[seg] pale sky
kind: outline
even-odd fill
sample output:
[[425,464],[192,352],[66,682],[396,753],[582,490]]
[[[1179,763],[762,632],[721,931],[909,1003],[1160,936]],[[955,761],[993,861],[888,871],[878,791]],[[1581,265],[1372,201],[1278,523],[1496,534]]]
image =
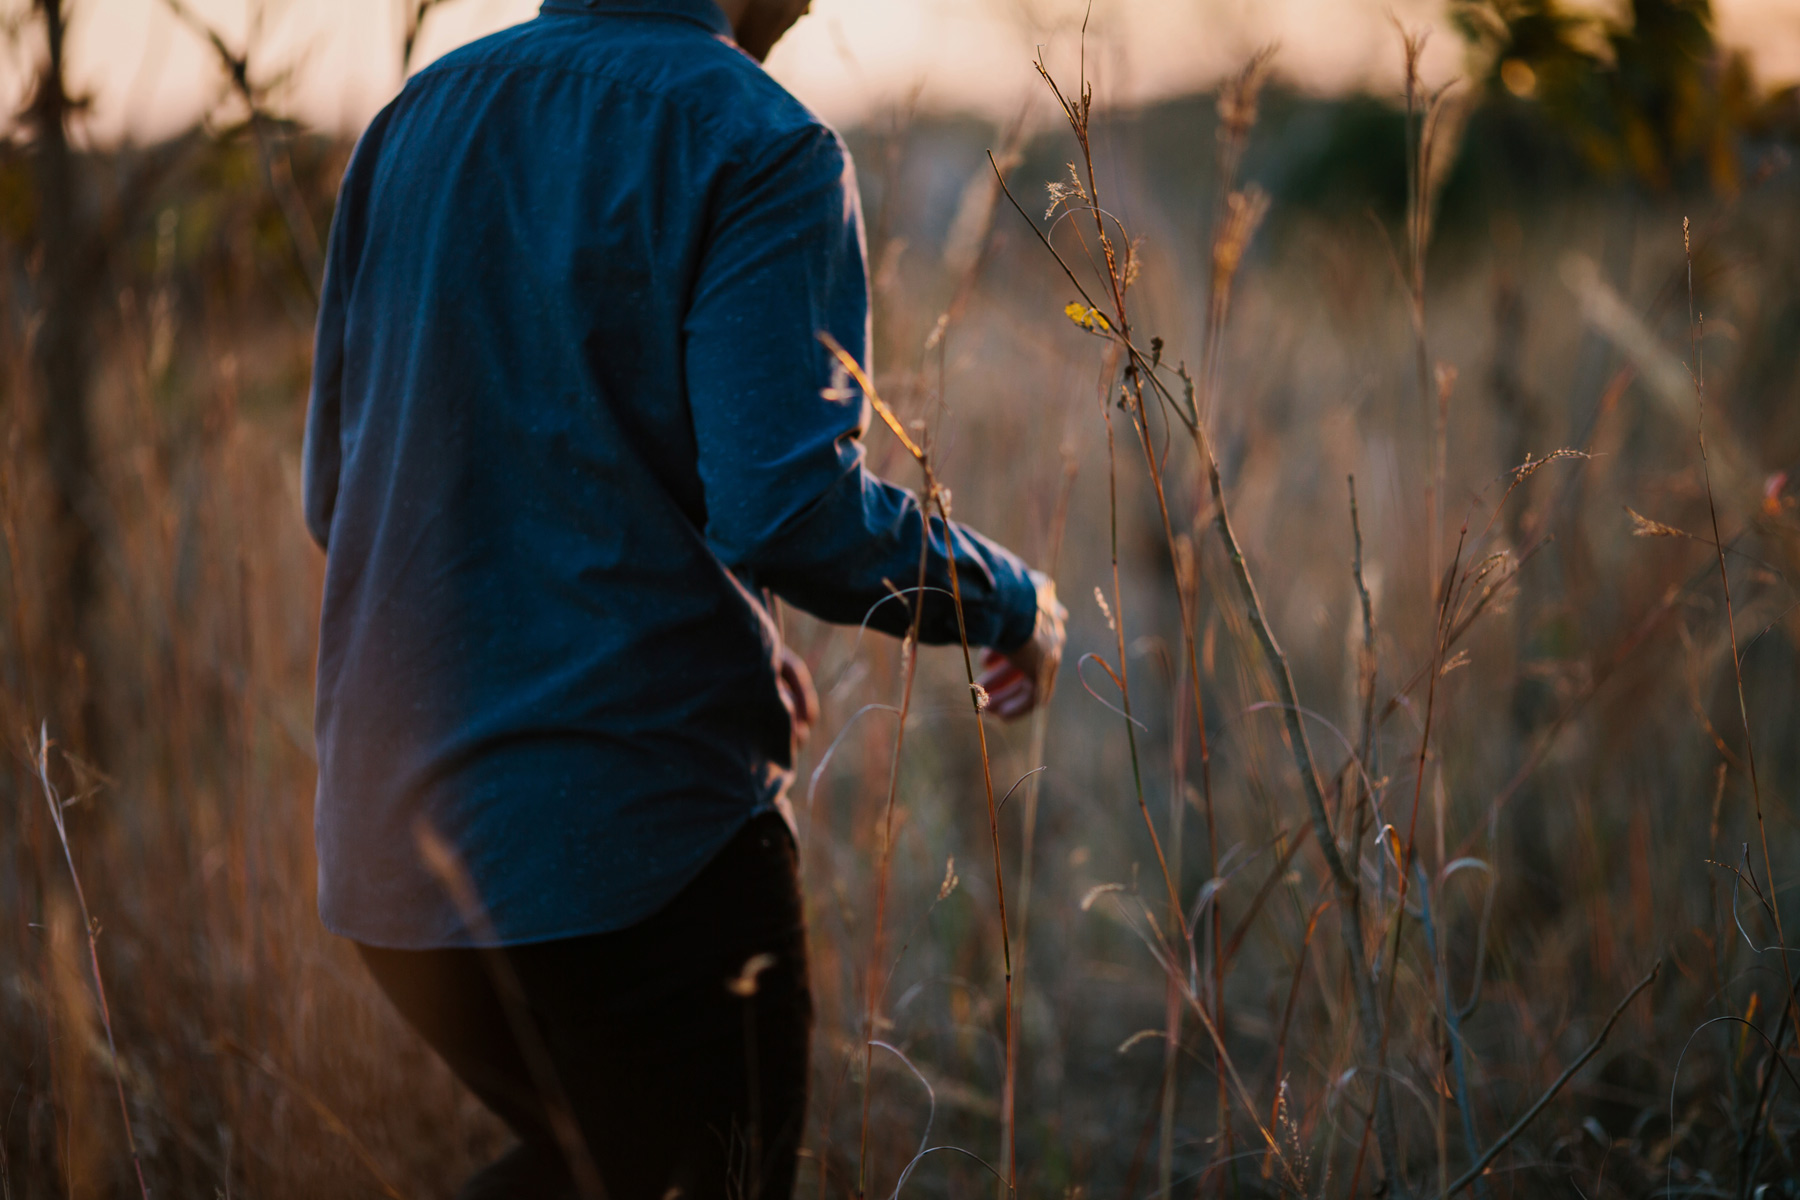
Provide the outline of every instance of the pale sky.
[[[815,0],[812,11],[777,49],[769,64],[774,75],[829,121],[846,125],[916,94],[926,109],[966,109],[1003,119],[1043,92],[1030,63],[1038,45],[1060,77],[1073,78],[1085,0]],[[1394,87],[1400,67],[1391,13],[1413,27],[1433,27],[1425,72],[1438,80],[1454,76],[1461,64],[1461,46],[1447,24],[1444,0],[1093,0],[1086,59],[1099,98],[1117,102],[1151,99],[1205,86],[1264,43],[1278,42],[1277,68],[1288,78],[1318,91]],[[186,0],[236,48],[251,40],[253,79],[290,74],[273,107],[315,125],[355,132],[400,86],[401,13],[410,0]],[[163,0],[74,0],[71,83],[94,99],[85,131],[96,140],[148,139],[183,127],[218,104],[224,82],[210,48],[172,17]],[[1800,0],[1713,0],[1724,42],[1750,48],[1760,77],[1768,85],[1800,80]],[[414,69],[458,44],[532,16],[538,0],[450,0],[428,18]],[[36,22],[27,21],[24,43],[0,48],[0,111],[15,112],[38,49]],[[0,13],[14,18],[30,0],[0,0]]]

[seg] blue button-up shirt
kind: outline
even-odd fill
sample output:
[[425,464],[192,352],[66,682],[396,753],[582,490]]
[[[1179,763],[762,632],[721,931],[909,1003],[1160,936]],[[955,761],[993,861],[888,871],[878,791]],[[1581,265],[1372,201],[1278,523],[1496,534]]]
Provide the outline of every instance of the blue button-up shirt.
[[[662,907],[755,814],[776,804],[791,775],[791,721],[778,689],[767,592],[823,619],[902,632],[908,605],[877,602],[916,583],[924,515],[914,495],[871,476],[864,464],[865,401],[836,387],[818,330],[867,355],[868,299],[862,223],[851,163],[841,140],[732,44],[726,20],[709,0],[550,0],[537,19],[456,51],[416,76],[363,134],[344,177],[331,235],[304,452],[307,526],[327,554],[316,699],[320,908],[329,929],[370,944],[418,949],[499,941],[533,941],[623,928]],[[1012,649],[1031,635],[1036,597],[1023,563],[974,532],[932,521],[927,588],[948,588],[947,554],[956,554],[971,641]],[[453,850],[486,915],[473,923],[420,855],[421,825]],[[955,612],[939,591],[925,592],[925,640],[955,640]]]

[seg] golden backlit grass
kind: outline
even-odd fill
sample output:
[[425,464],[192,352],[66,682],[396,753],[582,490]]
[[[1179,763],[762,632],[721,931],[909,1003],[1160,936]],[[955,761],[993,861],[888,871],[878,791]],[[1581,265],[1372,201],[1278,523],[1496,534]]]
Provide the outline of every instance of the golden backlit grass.
[[[953,254],[909,210],[908,180],[929,165],[899,139],[873,226],[880,392],[955,511],[1052,570],[1075,618],[1059,696],[1044,719],[977,729],[961,656],[899,643],[782,614],[817,676],[826,711],[795,785],[813,938],[817,1077],[801,1194],[966,1194],[1012,1176],[1025,1195],[1370,1195],[1397,1162],[1409,1194],[1436,1194],[1499,1144],[1478,1186],[1491,1195],[1719,1195],[1794,1175],[1787,976],[1773,907],[1796,842],[1796,492],[1782,473],[1800,457],[1792,175],[1729,199],[1647,200],[1596,187],[1434,234],[1428,154],[1418,155],[1411,216],[1395,227],[1274,207],[1235,174],[1231,137],[1254,138],[1250,74],[1227,91],[1226,143],[1200,142],[1217,187],[1171,210],[1132,182],[1158,165],[1116,157],[1074,87],[1053,155],[1076,163],[1046,223],[1039,180],[1009,167],[1017,212],[973,157]],[[40,587],[52,564],[33,438],[30,311],[8,307],[0,324],[5,629],[0,729],[10,740],[0,825],[0,1177],[10,1198],[134,1194],[127,1125],[157,1196],[440,1196],[505,1140],[401,1025],[312,911],[310,682],[321,565],[298,520],[298,434],[309,350],[304,305],[266,262],[277,213],[252,174],[172,196],[165,253],[120,255],[97,333],[95,504],[104,594],[90,656],[59,643]],[[51,735],[46,783],[68,801],[68,863],[31,757],[41,726]],[[891,478],[916,482],[914,456],[882,425],[869,442]],[[111,1019],[103,1022],[70,863],[83,885]],[[1681,216],[1692,214],[1696,317],[1689,323]],[[1706,465],[1694,375],[1705,350]]]

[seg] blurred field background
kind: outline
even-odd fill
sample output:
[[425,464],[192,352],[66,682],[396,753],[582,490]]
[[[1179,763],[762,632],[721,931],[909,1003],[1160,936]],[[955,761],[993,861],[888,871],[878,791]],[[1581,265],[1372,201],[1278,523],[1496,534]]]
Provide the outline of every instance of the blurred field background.
[[[927,444],[957,514],[1053,570],[1073,620],[1062,686],[1045,719],[989,729],[1017,1030],[1009,1053],[994,845],[960,655],[922,651],[883,855],[905,656],[897,642],[783,614],[826,703],[795,788],[814,951],[816,1085],[800,1194],[856,1195],[869,1091],[866,1196],[1004,1193],[977,1155],[1031,1197],[1378,1195],[1385,1106],[1405,1194],[1437,1195],[1487,1155],[1474,1195],[1797,1196],[1794,980],[1779,944],[1795,870],[1800,714],[1800,105],[1715,36],[1705,0],[1591,6],[1500,0],[1452,8],[1433,39],[1460,82],[1365,93],[1319,94],[1272,59],[1197,95],[1114,105],[1098,54],[1091,164],[1028,60],[993,63],[1037,97],[1015,122],[889,102],[849,129],[868,213],[879,392]],[[505,1137],[429,1057],[313,915],[311,681],[321,564],[298,519],[298,462],[318,256],[350,139],[285,118],[274,68],[225,35],[209,50],[219,102],[202,125],[143,144],[96,144],[46,45],[56,3],[7,9],[8,60],[34,71],[0,158],[0,1134],[0,1195],[22,1199],[138,1195],[176,1197],[444,1196]],[[1182,393],[1176,363],[1191,376],[1242,554],[1290,666],[1382,1020],[1374,1057],[1363,1039],[1341,903],[1318,838],[1273,669],[1218,534],[1203,456],[1149,376]],[[1129,312],[1114,307],[1088,198],[1106,210]],[[911,458],[878,423],[871,454],[892,479],[918,482]],[[1066,27],[1052,70],[1066,97],[1081,95]],[[1352,475],[1373,634],[1353,574]],[[1033,227],[1075,268],[1085,303]],[[1705,464],[1695,374],[1704,360]]]

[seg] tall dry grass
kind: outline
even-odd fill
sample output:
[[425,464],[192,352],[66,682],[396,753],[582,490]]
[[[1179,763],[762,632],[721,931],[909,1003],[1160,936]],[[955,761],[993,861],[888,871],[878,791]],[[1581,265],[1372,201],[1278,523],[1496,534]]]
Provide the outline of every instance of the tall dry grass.
[[[1218,136],[1192,139],[1211,188],[1165,204],[1156,172],[1075,79],[1055,99],[1067,129],[954,163],[955,221],[927,217],[943,160],[903,121],[875,139],[870,184],[879,341],[874,392],[894,418],[869,438],[890,477],[940,486],[937,501],[1050,567],[1075,615],[1060,695],[1044,717],[1000,727],[971,704],[967,659],[782,615],[819,680],[827,711],[794,789],[808,886],[819,1032],[803,1195],[965,1194],[1010,1186],[1031,1196],[1438,1194],[1464,1184],[1483,1196],[1793,1195],[1793,1021],[1780,906],[1796,841],[1795,490],[1783,473],[1799,456],[1793,172],[1775,171],[1739,197],[1682,204],[1595,189],[1434,232],[1435,156],[1454,156],[1454,96],[1415,95],[1406,213],[1397,225],[1281,208],[1241,176],[1262,77],[1257,63],[1221,91]],[[504,1140],[395,1018],[313,913],[309,707],[320,564],[297,519],[297,447],[308,360],[306,289],[292,278],[294,201],[320,222],[342,148],[299,143],[284,195],[269,192],[264,131],[199,151],[111,262],[94,401],[94,500],[105,586],[91,655],[60,645],[35,583],[50,569],[29,363],[31,262],[7,254],[0,531],[5,532],[0,853],[0,1185],[8,1198],[135,1194],[131,1145],[156,1196],[439,1196]],[[1074,162],[1046,197],[1026,162]],[[1690,323],[1682,215],[1694,218]]]

